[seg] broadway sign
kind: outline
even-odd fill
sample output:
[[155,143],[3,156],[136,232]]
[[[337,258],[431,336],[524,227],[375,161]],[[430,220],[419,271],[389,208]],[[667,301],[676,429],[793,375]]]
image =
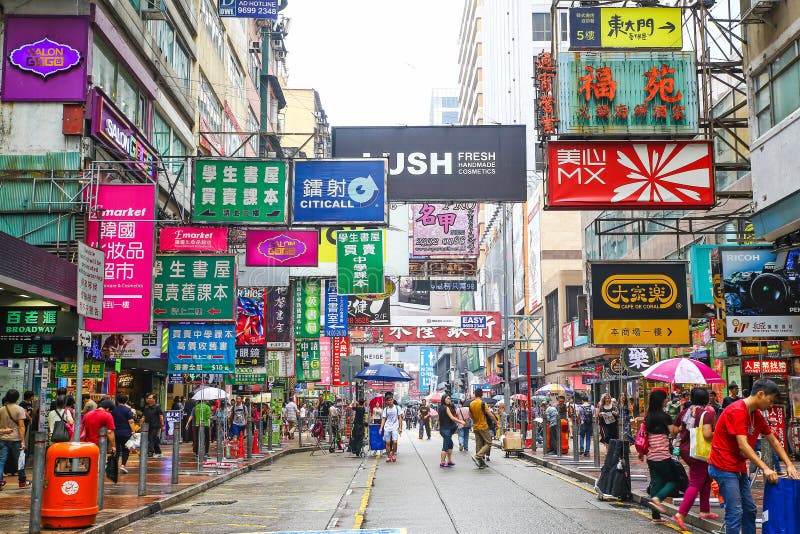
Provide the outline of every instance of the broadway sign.
[[477,344],[484,345],[495,345],[502,342],[502,330],[500,312],[463,312],[461,317],[474,316],[486,317],[485,328],[477,329],[458,327],[383,327],[383,344],[392,344],[405,345],[409,344],[432,345],[473,345]]
[[643,141],[639,142],[621,141],[554,141],[547,144],[548,158],[548,173],[547,184],[549,209],[671,209],[675,207],[712,208],[715,202],[712,144],[706,141]]

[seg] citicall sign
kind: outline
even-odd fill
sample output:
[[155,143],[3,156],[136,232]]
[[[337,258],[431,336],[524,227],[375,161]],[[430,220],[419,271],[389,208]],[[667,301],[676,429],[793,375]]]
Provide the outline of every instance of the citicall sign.
[[616,309],[640,310],[649,309],[653,310],[670,308],[675,302],[678,296],[676,282],[668,276],[660,274],[619,274],[608,277],[602,284],[602,298],[609,307]]

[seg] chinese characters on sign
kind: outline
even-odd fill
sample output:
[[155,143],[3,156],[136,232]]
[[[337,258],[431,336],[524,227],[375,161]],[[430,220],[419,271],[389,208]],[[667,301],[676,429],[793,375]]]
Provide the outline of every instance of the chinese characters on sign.
[[768,359],[759,360],[755,359],[747,359],[743,361],[743,373],[749,375],[759,375],[763,374],[768,375],[783,375],[788,374],[788,360]]
[[289,296],[289,287],[281,286],[269,288],[267,296],[267,328],[266,341],[267,349],[281,349],[288,350],[291,346],[291,329],[290,331],[291,314],[290,310],[291,302]]
[[78,280],[78,314],[93,319],[102,319],[103,309],[103,293],[105,272],[104,267],[105,255],[102,250],[92,248],[82,242],[78,242]]
[[226,374],[233,373],[235,368],[235,331],[233,325],[174,325],[169,327],[168,373],[181,373],[190,372],[216,374]]
[[274,267],[283,266],[318,266],[318,244],[319,236],[317,230],[308,230],[296,231],[282,230],[274,231],[252,230],[247,232],[246,265],[251,266],[270,266]]
[[0,339],[0,353],[6,358],[26,358],[56,356],[74,356],[78,347],[74,341],[59,340],[48,341],[27,339],[23,340],[4,340]]
[[383,236],[380,230],[367,230],[347,231],[339,230],[337,234],[337,281],[339,294],[348,295],[360,295],[380,293],[384,291],[383,252]]
[[298,340],[296,343],[296,378],[298,382],[315,382],[322,380],[321,371],[321,366],[320,343],[318,340]]
[[325,336],[334,338],[341,337],[346,337],[348,334],[348,303],[349,299],[347,296],[338,294],[336,280],[325,280]]
[[[104,378],[105,372],[105,362],[85,362],[83,368],[83,379],[100,379]],[[55,378],[75,378],[77,375],[77,362],[55,362]]]
[[419,349],[419,389],[421,393],[426,394],[435,389],[435,385],[432,381],[434,369],[433,368],[433,361],[435,357],[435,347],[429,346],[421,346]]
[[350,351],[349,337],[332,337],[332,387],[348,386],[348,382],[342,382],[341,377],[341,363],[343,358],[348,358]]
[[661,7],[655,8],[638,7],[632,8],[608,7],[584,7],[569,9],[570,25],[570,49],[626,48],[671,49],[681,50],[682,46],[682,30],[681,9]]
[[286,224],[286,200],[287,192],[286,163],[278,161],[265,161],[222,159],[198,159],[195,168],[195,192],[193,221],[198,222],[223,222],[243,224]]
[[347,310],[347,320],[349,325],[356,326],[377,326],[390,324],[390,312],[391,306],[389,297],[373,300],[351,296],[348,303]]
[[264,345],[266,340],[265,333],[265,324],[266,288],[254,287],[239,287],[237,293],[236,345]]
[[486,329],[477,329],[457,327],[383,327],[383,341],[385,345],[394,344],[422,344],[426,345],[449,344],[475,344],[492,345],[501,343],[502,331],[500,316],[500,312],[463,312],[461,316],[470,315],[479,315],[486,316]]
[[56,308],[15,308],[0,308],[0,339],[19,339],[65,337],[70,338],[74,336],[77,329],[77,321],[70,319],[71,315]]
[[187,251],[210,252],[227,252],[227,244],[228,232],[227,228],[183,227],[163,227],[160,232],[159,247],[161,251]]
[[558,133],[558,122],[557,107],[553,89],[553,81],[556,75],[556,68],[550,52],[542,52],[536,58],[534,65],[534,87],[536,92],[535,105],[535,112],[538,136],[540,141],[548,139]]
[[621,359],[630,371],[638,373],[651,366],[655,361],[655,355],[653,350],[648,347],[629,347],[622,349],[620,355]]
[[460,291],[473,292],[477,291],[477,280],[448,280],[438,279],[422,280],[414,279],[412,283],[413,291],[434,292],[453,292]]
[[318,279],[301,279],[294,282],[294,328],[295,338],[319,338],[321,327],[321,319],[320,315],[321,303],[321,281]]
[[413,250],[412,255],[416,257],[433,256],[478,256],[478,214],[477,203],[462,203],[428,204],[412,204],[414,217],[413,234]]
[[185,321],[194,320],[217,321],[234,321],[236,291],[235,280],[236,269],[235,256],[229,255],[203,255],[177,254],[175,255],[158,255],[155,264],[155,282],[153,286],[154,302],[153,314],[158,319],[168,321]]

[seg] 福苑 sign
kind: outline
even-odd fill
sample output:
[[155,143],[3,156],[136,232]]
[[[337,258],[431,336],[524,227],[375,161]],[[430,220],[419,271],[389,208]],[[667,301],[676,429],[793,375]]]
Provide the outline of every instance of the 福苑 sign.
[[387,164],[385,159],[372,159],[350,160],[303,160],[294,162],[294,175],[292,220],[294,224],[317,224],[321,225],[338,224],[386,224],[388,215],[387,188]]
[[698,129],[698,101],[697,78],[694,52],[609,52],[605,53],[568,53],[559,55],[558,75],[560,84],[558,100],[559,110],[559,133],[566,134],[657,134],[696,133]]
[[383,327],[382,337],[384,344],[460,345],[469,344],[494,345],[502,342],[502,330],[499,312],[462,312],[462,317],[466,315],[478,315],[486,317],[486,328],[479,329],[456,327],[444,327],[440,326],[426,327],[421,326],[413,327],[397,326]]
[[288,350],[291,346],[291,301],[289,295],[289,287],[283,286],[269,288],[267,295],[267,316],[266,345],[267,349],[279,349]]
[[218,0],[218,12],[220,17],[258,18],[271,19],[277,19],[280,1],[278,0]]
[[[85,362],[83,366],[83,379],[100,379],[104,378],[105,372],[105,362]],[[75,378],[77,375],[77,362],[55,362],[55,378]]]
[[228,232],[227,228],[189,227],[163,227],[160,232],[159,247],[161,251],[212,252],[227,252],[227,247]]
[[87,65],[86,58],[89,47],[89,16],[23,16],[7,15],[5,19],[4,36],[4,48],[6,52],[2,70],[2,102],[24,101],[85,102],[87,93]]
[[513,125],[483,125],[479,126],[439,126],[333,127],[333,152],[335,157],[377,157],[389,153],[389,200],[399,202],[462,201],[467,202],[526,201],[526,139],[525,126]]
[[381,293],[384,289],[383,252],[383,236],[380,230],[363,230],[349,231],[339,230],[337,234],[337,285],[339,294],[348,295],[364,295]]
[[742,363],[742,368],[745,375],[785,375],[789,373],[788,360],[776,359],[745,359]]
[[337,285],[335,280],[325,280],[325,325],[324,330],[325,336],[334,338],[341,337],[346,337],[348,334],[348,306],[349,298],[345,295],[339,295],[337,291]]
[[78,279],[78,302],[77,311],[79,315],[95,319],[102,319],[103,307],[103,294],[105,274],[104,266],[105,254],[102,250],[90,247],[82,242],[78,242],[78,263],[77,267]]
[[295,345],[296,357],[296,380],[300,382],[316,382],[322,380],[321,369],[321,363],[320,344],[319,340],[298,340]]
[[332,358],[331,385],[334,387],[348,386],[348,382],[342,382],[341,369],[342,359],[348,357],[350,353],[350,347],[349,338],[345,336],[343,337],[332,337]]
[[570,49],[681,49],[683,44],[682,39],[682,19],[681,8],[658,7],[654,8],[640,7],[582,7],[569,9]]
[[254,287],[239,287],[237,291],[236,318],[236,345],[255,345],[264,346],[266,341],[266,326],[265,322],[266,302],[266,288]]
[[391,306],[389,297],[371,300],[354,296],[350,296],[347,308],[347,320],[349,325],[356,326],[379,326],[391,324],[390,315]]
[[715,205],[714,170],[711,142],[703,141],[550,141],[548,145],[547,207],[551,209],[668,209],[678,206],[709,208]]
[[162,329],[160,325],[156,324],[148,334],[118,334],[102,335],[100,343],[101,354],[104,358],[117,359],[151,359],[160,358],[162,353],[162,339],[161,335]]
[[535,114],[538,136],[540,141],[549,139],[558,132],[558,110],[554,92],[553,81],[556,75],[556,69],[550,52],[541,52],[536,58],[534,66],[535,110]]
[[620,358],[627,368],[633,372],[640,373],[655,363],[655,354],[652,348],[646,347],[626,347],[621,350],[620,354]]
[[225,255],[174,254],[176,255],[157,255],[155,265],[155,281],[153,285],[153,314],[156,319],[167,321],[231,321],[235,319],[236,286],[235,281],[236,268],[235,255]]
[[246,265],[251,266],[284,267],[299,267],[310,266],[314,267],[318,265],[318,248],[319,236],[317,230],[251,230],[247,232]]
[[476,203],[426,204],[412,204],[414,221],[412,235],[412,253],[414,257],[427,256],[478,256],[478,208]]
[[2,307],[0,311],[0,339],[38,339],[59,338],[63,337],[72,338],[77,330],[77,318],[67,312],[63,312],[59,308],[45,307],[38,308],[34,307]]
[[286,224],[287,175],[285,162],[237,159],[197,159],[195,166],[195,186],[193,222],[252,224]]
[[299,339],[304,338],[319,338],[321,327],[321,281],[318,279],[303,279],[295,281],[293,291],[294,325],[294,337]]
[[171,325],[169,329],[168,374],[191,372],[214,374],[226,374],[233,373],[235,366],[235,331],[233,325]]
[[592,343],[601,346],[662,345],[690,345],[688,297],[686,283],[686,263],[664,261],[659,262],[590,262],[591,308],[591,325]]
[[103,302],[103,320],[86,318],[86,330],[96,333],[148,333],[151,329],[152,270],[154,255],[154,243],[156,192],[156,184],[100,184],[97,189],[96,212],[90,216],[87,226],[87,245],[105,251]]

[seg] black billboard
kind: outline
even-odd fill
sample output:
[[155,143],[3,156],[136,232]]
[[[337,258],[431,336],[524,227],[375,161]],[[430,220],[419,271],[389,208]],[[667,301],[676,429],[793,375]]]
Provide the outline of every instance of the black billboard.
[[334,157],[378,157],[389,154],[389,186],[388,197],[390,201],[468,201],[491,202],[501,201],[522,202],[526,200],[526,131],[524,125],[484,125],[480,126],[416,126],[334,127],[332,135]]

